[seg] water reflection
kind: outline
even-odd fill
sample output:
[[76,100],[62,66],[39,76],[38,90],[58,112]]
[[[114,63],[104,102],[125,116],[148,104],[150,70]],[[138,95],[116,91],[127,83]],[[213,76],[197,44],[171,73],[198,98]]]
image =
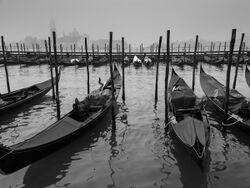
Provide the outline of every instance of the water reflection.
[[184,188],[194,187],[205,188],[209,187],[209,180],[208,182],[210,159],[210,152],[206,153],[209,155],[207,155],[203,164],[203,168],[201,169],[187,152],[183,146],[177,139],[174,135],[171,135],[171,139],[169,140],[171,144],[170,148],[173,155],[176,160],[176,164],[178,167],[180,171],[180,179]]
[[[84,160],[84,156],[80,155],[81,151],[86,151],[91,150],[91,148],[95,146],[99,139],[106,137],[106,133],[110,127],[111,116],[107,115],[97,123],[95,127],[89,130],[88,130],[71,143],[63,148],[45,158],[30,165],[24,176],[23,181],[24,187],[31,188],[29,187],[43,188],[51,185],[62,186],[68,187],[71,183],[66,183],[62,185],[59,183],[67,174],[69,169],[73,162]],[[110,139],[110,143],[112,147],[116,147],[115,134]],[[116,151],[111,148],[112,157],[116,155]]]

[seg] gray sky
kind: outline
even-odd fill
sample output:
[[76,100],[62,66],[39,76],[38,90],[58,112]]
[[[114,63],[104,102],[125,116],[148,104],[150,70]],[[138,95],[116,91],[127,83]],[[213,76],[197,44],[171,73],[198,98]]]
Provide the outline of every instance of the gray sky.
[[27,35],[31,35],[40,38],[46,38],[49,34],[49,24],[52,17],[55,21],[57,29],[57,35],[61,36],[63,32],[68,33],[75,27],[81,34],[89,34],[91,39],[109,38],[109,31],[113,31],[114,39],[120,39],[123,35],[126,40],[136,47],[141,43],[148,45],[154,41],[158,41],[160,35],[163,35],[165,41],[166,30],[171,29],[171,41],[194,39],[196,34],[203,39],[217,41],[229,40],[232,28],[237,28],[238,39],[242,31],[249,35],[250,31],[250,13],[249,9],[250,5],[250,0],[0,0],[0,34],[5,36],[5,41],[22,40]]

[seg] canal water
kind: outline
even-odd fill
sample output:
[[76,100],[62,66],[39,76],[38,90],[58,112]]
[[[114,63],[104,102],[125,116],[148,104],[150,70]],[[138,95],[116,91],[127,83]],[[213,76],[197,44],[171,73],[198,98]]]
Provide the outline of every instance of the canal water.
[[[111,131],[110,116],[105,121],[98,123],[95,129],[82,134],[72,142],[48,156],[11,174],[5,175],[0,173],[0,187],[25,187],[29,188],[60,187],[126,187],[130,188],[149,187],[193,188],[214,187],[249,187],[250,181],[250,136],[239,130],[228,130],[224,133],[212,126],[212,134],[208,157],[206,158],[203,169],[200,168],[165,127],[164,122],[164,91],[165,65],[159,64],[159,99],[155,109],[154,104],[155,78],[156,69],[154,66],[149,69],[145,67],[137,68],[131,66],[125,68],[125,76],[126,98],[125,104],[122,103],[121,92],[118,101],[118,110],[116,118],[117,131]],[[50,92],[33,104],[24,106],[21,111],[17,109],[9,114],[0,117],[0,140],[2,144],[10,145],[29,138],[56,121],[56,105],[52,100],[52,92]],[[59,87],[62,115],[70,111],[75,98],[82,99],[86,96],[87,90],[86,83],[86,68],[65,67],[62,71]],[[49,79],[50,74],[48,65],[26,67],[10,66],[8,70],[11,90],[22,88]],[[109,66],[96,67],[90,67],[90,86],[91,90],[99,87],[98,82],[99,76],[104,82],[109,76]],[[204,70],[225,84],[226,66],[218,67],[203,64]],[[250,89],[246,84],[244,75],[245,67],[240,67],[237,88],[245,96],[250,97]],[[180,67],[174,67],[175,71],[191,86],[192,80],[192,67],[188,66]],[[0,93],[6,93],[6,87],[4,67],[0,67]],[[196,74],[195,93],[200,97],[205,96],[199,84],[199,65]],[[217,125],[216,119],[210,115],[211,123]],[[232,78],[234,75],[234,67],[232,67]],[[122,67],[118,66],[120,73]]]

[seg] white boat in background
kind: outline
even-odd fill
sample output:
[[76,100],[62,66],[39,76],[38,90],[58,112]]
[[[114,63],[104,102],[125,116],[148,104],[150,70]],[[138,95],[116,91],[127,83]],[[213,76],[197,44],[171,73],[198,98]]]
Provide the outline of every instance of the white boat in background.
[[141,60],[135,55],[133,59],[133,65],[136,66],[141,66],[142,64]]

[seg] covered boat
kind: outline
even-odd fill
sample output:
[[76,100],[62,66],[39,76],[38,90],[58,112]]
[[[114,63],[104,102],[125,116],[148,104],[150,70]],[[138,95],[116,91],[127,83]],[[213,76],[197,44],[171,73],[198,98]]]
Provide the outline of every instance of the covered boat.
[[[224,126],[240,125],[240,127],[243,127],[250,131],[250,105],[246,98],[240,93],[236,90],[235,89],[231,89],[229,93],[229,100],[228,109],[229,111],[227,115],[228,115],[228,121]],[[201,65],[200,72],[200,85],[206,96],[212,103],[217,110],[223,114],[224,114],[225,102],[226,91],[226,87],[213,77],[205,73]]]
[[202,162],[205,156],[209,145],[210,139],[210,129],[207,118],[207,122],[204,121],[201,109],[196,104],[197,97],[192,90],[181,77],[178,76],[176,72],[172,68],[172,74],[171,79],[169,85],[169,89],[170,97],[169,95],[170,110],[170,114],[169,121],[172,127],[174,133],[178,139],[185,147],[198,164],[202,166]]
[[142,63],[140,59],[135,55],[133,58],[133,65],[136,67],[142,66]]
[[145,66],[149,68],[150,67],[154,64],[153,63],[151,59],[147,56],[145,56],[143,62]]
[[[6,173],[10,173],[19,169],[53,152],[68,143],[81,133],[85,131],[94,127],[96,123],[102,120],[110,111],[111,107],[113,103],[112,99],[111,84],[111,79],[110,79],[98,89],[90,93],[84,100],[80,102],[76,99],[75,103],[72,110],[58,121],[49,126],[44,130],[29,139],[17,144],[10,146],[0,145],[0,167],[2,171]],[[114,89],[115,101],[119,94],[121,86],[121,77],[116,67],[114,68],[113,75]]]

